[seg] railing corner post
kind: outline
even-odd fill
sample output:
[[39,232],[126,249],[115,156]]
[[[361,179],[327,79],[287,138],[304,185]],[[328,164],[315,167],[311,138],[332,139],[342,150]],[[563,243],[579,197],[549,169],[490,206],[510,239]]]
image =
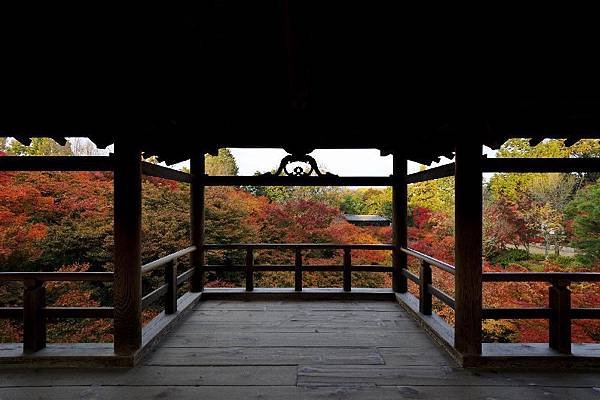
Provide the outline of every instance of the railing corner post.
[[45,289],[42,282],[34,279],[28,279],[24,281],[23,316],[24,328],[23,349],[24,353],[32,353],[40,350],[46,347],[46,319],[44,313],[44,309],[46,300],[45,293]]
[[554,281],[549,288],[549,305],[551,309],[551,317],[549,321],[549,344],[550,348],[554,349],[564,354],[571,354],[571,319],[570,315],[571,305],[571,292],[569,288],[570,281]]
[[295,250],[295,274],[294,279],[295,287],[295,291],[302,291],[303,282],[302,271],[302,254],[301,250],[298,246]]
[[246,291],[254,291],[254,256],[252,247],[246,249],[245,268]]
[[167,286],[167,289],[164,300],[165,304],[165,314],[173,314],[177,312],[177,268],[175,262],[172,261],[165,264],[165,282]]
[[422,261],[420,269],[420,287],[419,310],[421,314],[428,315],[432,315],[432,295],[428,287],[432,284],[432,270],[430,265],[426,261]]
[[343,290],[350,293],[352,284],[351,269],[351,251],[350,247],[344,247],[343,266]]

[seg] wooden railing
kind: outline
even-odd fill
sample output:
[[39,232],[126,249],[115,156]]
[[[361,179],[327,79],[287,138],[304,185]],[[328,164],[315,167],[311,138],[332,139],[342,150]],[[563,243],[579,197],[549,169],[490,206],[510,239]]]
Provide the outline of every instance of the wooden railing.
[[[551,272],[540,273],[530,272],[496,272],[482,274],[482,282],[546,282],[552,284],[549,288],[549,304],[547,308],[482,308],[482,319],[549,319],[549,346],[563,354],[571,354],[571,319],[600,319],[600,308],[571,308],[571,292],[569,287],[572,282],[600,282],[600,273],[573,273]],[[403,253],[421,260],[420,274],[418,276],[406,269],[401,270],[401,274],[415,283],[419,286],[419,312],[425,315],[432,315],[432,297],[435,297],[453,309],[455,309],[455,300],[448,294],[433,286],[431,266],[434,266],[455,276],[455,267],[412,249],[402,248]]]
[[484,308],[481,315],[485,319],[549,319],[549,346],[561,353],[571,354],[571,319],[600,319],[600,308],[571,308],[571,292],[569,287],[572,282],[600,282],[600,273],[570,273],[554,272],[534,273],[525,272],[523,273],[483,273],[483,282],[545,282],[550,283],[549,290],[549,306],[545,308],[527,308],[523,309],[505,308]]
[[[24,322],[23,335],[23,349],[25,353],[32,353],[43,349],[46,345],[47,318],[114,318],[114,307],[52,307],[46,306],[46,294],[44,283],[48,281],[58,281],[62,282],[79,281],[113,282],[114,274],[110,272],[1,272],[0,281],[19,281],[24,283],[23,302],[23,307],[0,307],[0,318],[20,319]],[[164,299],[165,314],[172,314],[177,312],[177,287],[190,278],[194,272],[193,267],[178,276],[176,265],[178,259],[195,251],[197,247],[193,246],[164,257],[160,259],[141,266],[142,274],[164,267],[165,284],[150,293],[142,298],[142,306],[146,307],[160,299]]]
[[0,308],[0,318],[21,318],[24,324],[23,339],[23,352],[30,353],[40,350],[46,346],[46,327],[48,318],[113,318],[114,307],[46,307],[46,295],[44,282],[51,281],[92,281],[113,282],[113,273],[109,272],[1,272],[0,281],[20,281],[24,283],[23,302],[23,307],[6,307]]
[[419,311],[425,315],[432,315],[432,298],[434,296],[453,309],[455,308],[455,299],[437,287],[433,286],[431,265],[455,276],[455,267],[427,255],[411,249],[402,248],[401,251],[408,255],[415,257],[421,261],[420,272],[419,277],[406,269],[402,269],[401,274],[419,286]]
[[[376,265],[352,265],[352,250],[371,250],[388,251],[393,250],[394,246],[390,244],[308,244],[304,243],[290,244],[261,244],[207,244],[203,246],[203,251],[218,250],[245,250],[245,265],[205,265],[204,269],[210,271],[243,271],[245,275],[246,290],[251,292],[254,288],[254,272],[261,271],[287,271],[294,272],[295,290],[302,291],[302,273],[306,271],[343,272],[343,290],[349,292],[352,286],[351,272],[392,272],[392,268],[388,266]],[[302,258],[302,251],[310,249],[327,249],[343,251],[343,265],[304,265]],[[294,250],[294,264],[278,265],[255,265],[254,251],[258,249]]]
[[142,309],[146,308],[157,301],[162,298],[164,302],[164,306],[165,314],[173,314],[177,312],[177,299],[178,301],[177,290],[178,286],[190,279],[194,273],[194,266],[177,276],[177,271],[178,259],[184,256],[192,253],[197,250],[195,246],[191,246],[187,248],[172,254],[168,255],[157,260],[146,264],[141,267],[142,274],[148,273],[157,269],[163,266],[164,272],[164,279],[165,283],[142,298]]

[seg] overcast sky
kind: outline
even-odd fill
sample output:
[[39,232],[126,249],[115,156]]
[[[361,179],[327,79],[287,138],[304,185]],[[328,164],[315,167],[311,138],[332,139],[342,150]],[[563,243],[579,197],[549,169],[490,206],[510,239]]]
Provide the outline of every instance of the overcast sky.
[[[342,176],[388,176],[392,174],[392,156],[380,157],[380,150],[372,149],[318,149],[311,153],[323,170]],[[278,167],[280,161],[287,153],[281,149],[246,149],[232,148],[231,151],[237,162],[240,175],[251,175],[258,171],[262,173],[270,171]],[[419,164],[410,161],[407,169],[409,173],[417,172],[420,168]],[[452,162],[443,156],[439,163],[431,164],[435,166]],[[485,153],[490,157],[494,157],[495,151],[485,147]]]

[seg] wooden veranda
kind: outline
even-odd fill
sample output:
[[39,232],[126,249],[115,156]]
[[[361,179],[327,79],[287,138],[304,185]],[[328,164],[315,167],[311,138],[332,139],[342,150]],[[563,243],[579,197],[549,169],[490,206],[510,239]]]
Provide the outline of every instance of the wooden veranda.
[[[482,172],[535,172],[600,171],[600,159],[487,159],[482,156],[482,144],[473,139],[456,142],[454,163],[411,174],[406,173],[407,154],[395,150],[393,175],[386,177],[342,177],[331,174],[288,173],[286,167],[299,159],[309,162],[306,170],[317,168],[310,156],[292,151],[282,162],[281,174],[267,174],[260,176],[209,176],[204,173],[204,151],[191,158],[191,171],[186,173],[141,160],[142,146],[130,140],[115,138],[115,154],[107,157],[26,157],[6,156],[0,158],[0,170],[108,170],[114,172],[115,272],[62,273],[58,272],[0,272],[1,281],[23,281],[23,308],[1,308],[0,316],[24,318],[23,354],[16,358],[13,350],[0,360],[7,362],[43,362],[46,354],[51,354],[50,361],[57,362],[56,353],[42,351],[46,346],[46,318],[114,318],[114,356],[108,358],[104,347],[97,358],[103,363],[118,365],[135,365],[169,327],[202,298],[205,271],[237,271],[245,273],[245,291],[251,293],[255,288],[253,276],[256,271],[294,271],[294,299],[313,298],[311,292],[303,291],[302,278],[303,271],[336,271],[344,273],[343,288],[319,294],[323,299],[330,295],[340,299],[352,292],[352,272],[392,273],[393,287],[389,293],[444,347],[460,366],[539,366],[540,360],[556,360],[545,365],[595,366],[600,359],[595,345],[578,345],[576,353],[572,351],[570,326],[573,319],[600,318],[600,309],[571,308],[569,286],[571,282],[600,282],[600,273],[482,273]],[[393,244],[252,244],[212,244],[204,242],[204,190],[209,185],[284,185],[393,186]],[[141,266],[141,181],[144,174],[189,184],[191,200],[191,247]],[[407,247],[407,184],[449,176],[455,176],[456,267]],[[113,307],[93,308],[69,308],[45,307],[44,282],[70,280],[109,281],[114,285]],[[511,347],[491,344],[482,347],[481,319],[517,319],[549,319],[549,342],[547,351],[541,351],[539,345]],[[482,307],[482,286],[484,282],[516,282],[548,282],[550,302],[546,308],[526,309],[491,309]],[[343,265],[303,265],[303,252],[315,248],[343,251]],[[296,255],[293,265],[256,265],[254,253],[257,249],[290,250]],[[241,265],[205,265],[205,253],[211,250],[245,250],[245,263]],[[352,250],[392,251],[392,266],[352,264]],[[433,285],[431,268],[439,268],[455,277],[455,298]],[[158,269],[164,269],[164,284],[142,298],[141,275]],[[431,313],[434,296],[455,311],[455,326],[451,327]],[[142,309],[158,301],[164,301],[164,313],[142,330]],[[176,265],[179,259],[190,256],[192,268],[178,275]],[[407,269],[408,256],[421,261],[420,274],[414,274]],[[419,285],[419,298],[415,299],[407,290],[409,280]],[[177,299],[178,286],[187,285],[189,292],[183,299]],[[84,364],[88,356],[94,358],[93,349],[86,348],[81,359]],[[290,295],[275,290],[273,297]],[[79,357],[66,357],[68,363]]]
[[[0,114],[0,133],[26,143],[30,137],[88,137],[101,148],[114,143],[114,153],[104,157],[0,157],[0,171],[111,171],[114,175],[114,272],[1,272],[0,282],[23,281],[23,307],[0,308],[0,318],[21,318],[24,322],[24,343],[0,345],[0,364],[13,364],[0,374],[0,398],[29,398],[50,393],[53,398],[171,396],[174,392],[193,397],[203,385],[202,398],[243,397],[419,398],[486,396],[496,398],[597,398],[600,382],[597,371],[568,374],[567,370],[600,366],[598,345],[571,343],[571,320],[600,318],[600,308],[572,308],[569,287],[572,282],[599,282],[600,273],[482,273],[482,177],[485,172],[600,172],[600,158],[488,159],[482,155],[483,145],[496,149],[509,138],[524,137],[534,146],[547,138],[564,139],[568,147],[583,138],[600,139],[600,104],[595,56],[595,20],[591,31],[569,40],[567,28],[554,35],[548,25],[531,37],[521,25],[493,24],[490,18],[462,21],[443,12],[435,17],[429,3],[424,13],[394,7],[288,0],[259,2],[205,1],[175,16],[161,9],[159,17],[93,12],[77,18],[70,12],[8,14],[0,29],[17,38],[4,46],[2,97],[10,103]],[[204,241],[204,203],[206,186],[391,186],[393,193],[392,244],[239,243],[224,245]],[[146,175],[189,184],[191,202],[189,247],[142,266],[142,177]],[[455,266],[410,249],[407,240],[407,188],[409,184],[453,176],[455,180]],[[204,155],[230,148],[283,148],[288,154],[277,173],[249,176],[210,176],[205,173]],[[394,158],[391,176],[340,176],[319,171],[310,153],[319,148],[372,148]],[[531,282],[547,282],[550,301],[546,307],[531,309],[484,309],[481,290],[485,282]],[[113,306],[99,308],[46,306],[44,286],[47,281],[90,281],[113,282]],[[46,344],[46,325],[49,318],[113,318],[114,344]],[[482,319],[548,319],[550,343],[509,345],[482,342]],[[213,269],[244,272],[246,288],[235,290],[210,290],[203,288],[205,273]],[[254,287],[255,271],[294,271],[294,288],[271,290]],[[343,272],[343,287],[318,290],[303,288],[303,271]],[[352,287],[352,271],[393,274],[393,288],[373,291]],[[314,246],[334,249],[344,254],[341,265],[304,265],[303,253]],[[293,265],[256,265],[255,250],[265,249],[294,251]],[[351,254],[356,249],[392,252],[392,265],[355,265]],[[206,252],[232,249],[246,251],[242,265],[208,265]],[[142,275],[157,270],[164,271],[164,285],[142,297]],[[433,268],[454,275],[455,297],[432,284]],[[450,326],[432,312],[433,297],[455,310],[455,326]],[[455,162],[408,175],[407,160],[429,165],[443,155]],[[552,368],[560,371],[481,373],[462,368]],[[161,301],[165,310],[146,326],[141,325],[143,308]],[[190,159],[189,173],[142,161],[142,155],[172,164]],[[176,264],[189,256],[192,268],[178,274]],[[407,270],[408,257],[420,260],[419,274]],[[418,299],[407,291],[410,280],[419,286]],[[286,170],[290,162],[302,162],[305,168]],[[57,370],[55,366],[79,366],[78,370]],[[244,331],[237,336],[225,332],[237,327]],[[525,19],[527,27],[539,17]],[[485,44],[472,43],[474,35]],[[129,367],[97,369],[92,366]]]

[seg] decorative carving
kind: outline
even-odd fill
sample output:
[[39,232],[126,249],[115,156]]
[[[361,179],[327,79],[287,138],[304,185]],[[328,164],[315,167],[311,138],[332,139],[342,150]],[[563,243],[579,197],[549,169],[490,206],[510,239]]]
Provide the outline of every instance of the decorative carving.
[[[274,173],[269,172],[262,175],[265,176],[279,176],[283,173],[288,176],[295,177],[300,177],[311,176],[314,172],[318,177],[327,176],[337,176],[328,172],[323,173],[320,171],[314,158],[308,154],[296,153],[292,153],[284,157],[281,161],[278,170]],[[307,166],[296,166],[290,171],[287,166],[294,163],[303,163]]]

